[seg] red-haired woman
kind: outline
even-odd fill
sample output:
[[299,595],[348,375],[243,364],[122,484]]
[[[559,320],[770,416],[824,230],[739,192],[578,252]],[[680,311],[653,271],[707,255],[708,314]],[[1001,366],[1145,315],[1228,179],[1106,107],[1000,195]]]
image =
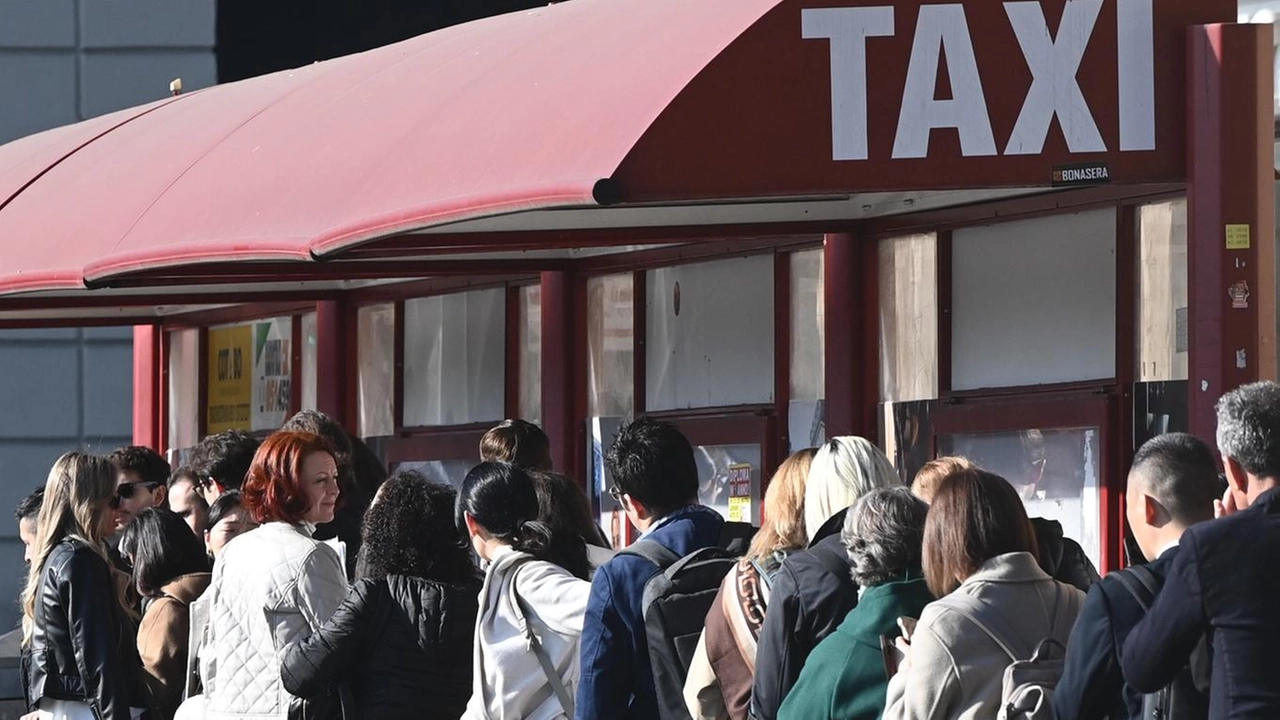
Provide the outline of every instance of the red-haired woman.
[[301,432],[278,432],[267,439],[256,452],[242,492],[244,505],[262,526],[228,542],[216,566],[210,591],[210,619],[201,663],[206,702],[205,717],[211,720],[247,717],[294,719],[326,718],[327,709],[318,705],[307,706],[282,688],[279,668],[285,646],[307,637],[330,618],[347,593],[346,577],[336,550],[310,537],[316,524],[332,521],[339,496],[337,467],[330,445],[318,435]]

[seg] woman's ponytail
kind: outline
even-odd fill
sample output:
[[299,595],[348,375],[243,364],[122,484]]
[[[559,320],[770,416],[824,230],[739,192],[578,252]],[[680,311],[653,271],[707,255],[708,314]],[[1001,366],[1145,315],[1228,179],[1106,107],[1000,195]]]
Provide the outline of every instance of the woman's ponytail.
[[552,542],[552,529],[546,524],[537,520],[529,520],[521,523],[515,537],[511,538],[511,546],[518,551],[525,552],[544,560]]

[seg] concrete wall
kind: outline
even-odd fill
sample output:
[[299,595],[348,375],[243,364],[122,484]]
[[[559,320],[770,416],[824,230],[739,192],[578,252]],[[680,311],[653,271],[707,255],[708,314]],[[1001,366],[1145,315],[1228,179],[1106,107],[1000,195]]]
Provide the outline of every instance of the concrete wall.
[[[0,142],[167,96],[170,80],[181,76],[187,91],[214,84],[215,0],[0,0]],[[23,574],[22,551],[11,512],[19,500],[44,480],[51,464],[64,451],[79,447],[105,451],[128,442],[132,425],[131,329],[127,328],[0,330],[0,456],[0,633],[15,625],[19,616],[16,601]]]

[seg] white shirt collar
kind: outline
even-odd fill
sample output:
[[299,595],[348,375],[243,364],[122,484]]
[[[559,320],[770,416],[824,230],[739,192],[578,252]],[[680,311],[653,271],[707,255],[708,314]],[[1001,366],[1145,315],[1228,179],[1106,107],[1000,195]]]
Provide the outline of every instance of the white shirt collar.
[[1171,542],[1162,547],[1157,553],[1155,558],[1152,558],[1152,560],[1159,558],[1169,550],[1178,546],[1180,542],[1180,539]]

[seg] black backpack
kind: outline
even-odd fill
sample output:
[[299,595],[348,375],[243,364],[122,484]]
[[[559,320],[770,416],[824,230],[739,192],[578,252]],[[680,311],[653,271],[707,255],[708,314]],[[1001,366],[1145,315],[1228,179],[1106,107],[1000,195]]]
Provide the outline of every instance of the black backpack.
[[724,578],[745,552],[755,528],[746,523],[725,522],[718,546],[699,549],[681,558],[653,539],[642,539],[618,553],[643,557],[661,570],[646,583],[641,604],[660,717],[664,720],[689,720],[690,716],[683,699],[683,690],[692,658],[710,610]]
[[[1160,690],[1143,696],[1142,720],[1203,720],[1208,717],[1208,698],[1199,688],[1192,669],[1202,667],[1207,656],[1205,639],[1203,637],[1192,656],[1191,662],[1179,672],[1173,681]],[[1145,566],[1135,566],[1113,574],[1140,605],[1144,613],[1148,612],[1161,586],[1160,580]]]

